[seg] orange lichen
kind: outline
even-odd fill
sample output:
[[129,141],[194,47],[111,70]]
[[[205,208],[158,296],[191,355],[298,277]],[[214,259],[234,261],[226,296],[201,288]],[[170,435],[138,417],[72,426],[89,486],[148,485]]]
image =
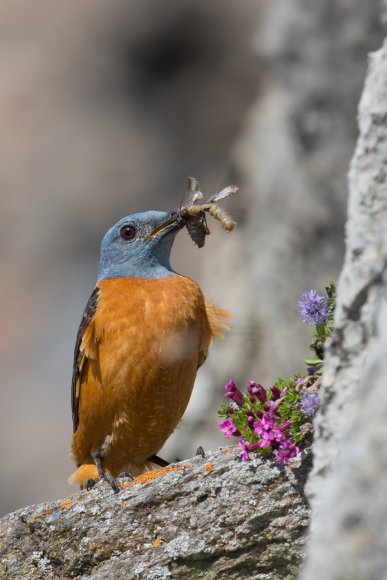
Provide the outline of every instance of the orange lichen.
[[62,501],[61,500],[60,506],[61,508],[66,509],[71,509],[73,506],[73,502],[71,498],[69,498]]
[[172,472],[176,472],[187,469],[191,469],[194,467],[191,465],[186,465],[184,466],[166,467],[159,470],[152,470],[147,472],[135,478],[132,482],[125,484],[120,484],[123,489],[139,484],[146,484],[160,477],[162,477],[168,473]]
[[161,540],[160,539],[156,539],[153,543],[153,548],[157,549],[160,548],[161,544]]
[[227,453],[232,453],[232,449],[226,448],[222,450],[224,451],[222,452]]
[[213,464],[211,463],[207,463],[205,467],[205,472],[208,474],[212,472],[213,470]]

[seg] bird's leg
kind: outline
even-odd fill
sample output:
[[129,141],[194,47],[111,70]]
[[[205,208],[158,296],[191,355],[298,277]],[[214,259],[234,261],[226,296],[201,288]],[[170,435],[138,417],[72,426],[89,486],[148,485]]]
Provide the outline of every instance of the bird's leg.
[[120,488],[116,480],[112,475],[109,470],[106,469],[104,473],[102,467],[102,459],[99,455],[95,454],[96,455],[92,455],[93,458],[97,468],[99,479],[107,481],[115,493],[119,493],[120,492]]
[[104,479],[109,483],[115,494],[119,493],[120,492],[120,488],[116,480],[108,470],[106,470],[104,474]]
[[102,458],[97,455],[92,455],[94,461],[96,465],[98,473],[98,476],[100,480],[104,478],[104,474],[102,468]]

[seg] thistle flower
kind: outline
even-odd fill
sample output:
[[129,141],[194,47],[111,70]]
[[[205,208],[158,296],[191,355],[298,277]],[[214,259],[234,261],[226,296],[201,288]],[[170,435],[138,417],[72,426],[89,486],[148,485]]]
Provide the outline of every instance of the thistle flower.
[[239,431],[236,427],[232,419],[227,419],[218,425],[219,428],[223,433],[226,438],[229,438],[233,436],[240,436],[240,432]]
[[315,394],[308,395],[304,395],[301,399],[301,409],[304,415],[310,418],[314,418],[317,412],[320,403],[320,399],[319,395]]
[[322,324],[326,321],[328,314],[328,307],[326,299],[321,295],[317,293],[313,288],[307,292],[303,294],[302,298],[298,302],[298,313],[303,322],[307,324]]

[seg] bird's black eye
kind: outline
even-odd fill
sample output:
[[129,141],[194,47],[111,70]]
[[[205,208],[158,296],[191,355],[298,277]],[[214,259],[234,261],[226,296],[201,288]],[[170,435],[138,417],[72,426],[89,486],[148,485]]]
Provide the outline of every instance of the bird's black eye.
[[132,240],[136,236],[137,232],[136,228],[132,225],[125,225],[121,228],[120,233],[120,237],[125,240],[128,241]]

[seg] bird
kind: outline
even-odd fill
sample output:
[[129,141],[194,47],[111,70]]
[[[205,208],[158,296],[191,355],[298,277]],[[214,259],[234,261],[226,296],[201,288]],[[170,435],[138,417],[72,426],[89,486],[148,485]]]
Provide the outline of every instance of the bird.
[[221,338],[228,328],[224,320],[230,317],[228,312],[206,301],[198,284],[191,279],[175,272],[170,265],[170,254],[176,235],[185,225],[184,220],[177,218],[177,212],[147,211],[122,218],[108,230],[102,241],[96,285],[86,305],[78,331],[75,347],[71,394],[73,429],[70,454],[77,467],[68,482],[89,490],[100,479],[106,479],[116,493],[120,490],[117,479],[122,474],[133,477],[167,463],[156,455],[179,423],[189,402],[197,371],[205,361],[214,338]]

